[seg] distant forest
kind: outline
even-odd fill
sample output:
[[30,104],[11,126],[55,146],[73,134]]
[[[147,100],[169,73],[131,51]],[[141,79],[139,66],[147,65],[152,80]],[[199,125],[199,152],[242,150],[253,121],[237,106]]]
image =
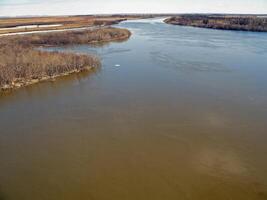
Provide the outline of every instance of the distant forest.
[[229,30],[252,31],[267,32],[267,17],[248,16],[244,15],[237,16],[231,15],[179,15],[181,16],[177,16],[166,19],[165,22],[169,24],[178,25],[190,26],[206,28],[218,29]]

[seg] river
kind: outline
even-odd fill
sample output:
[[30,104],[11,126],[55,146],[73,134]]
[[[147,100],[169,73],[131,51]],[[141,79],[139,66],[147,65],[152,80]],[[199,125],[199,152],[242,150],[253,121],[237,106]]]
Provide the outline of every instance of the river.
[[263,33],[214,30],[163,24],[160,19],[126,21],[116,26],[129,29],[133,34],[129,40],[96,47],[84,45],[52,48],[52,50],[97,54],[102,59],[103,67],[90,73],[84,73],[62,78],[55,82],[46,82],[26,87],[0,97],[0,200],[7,200],[129,200],[224,200],[228,199],[243,200],[260,200],[267,199],[267,67],[267,34]]

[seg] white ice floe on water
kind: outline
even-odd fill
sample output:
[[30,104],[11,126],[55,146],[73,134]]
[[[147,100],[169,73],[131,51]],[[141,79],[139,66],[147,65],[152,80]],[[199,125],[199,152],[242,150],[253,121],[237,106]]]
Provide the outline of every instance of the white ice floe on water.
[[115,64],[115,67],[120,67],[122,65],[119,64]]

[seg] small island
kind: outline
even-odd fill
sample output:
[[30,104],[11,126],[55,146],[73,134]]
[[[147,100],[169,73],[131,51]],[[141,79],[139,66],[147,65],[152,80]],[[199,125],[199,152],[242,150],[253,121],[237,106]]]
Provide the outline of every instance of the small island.
[[204,28],[216,29],[227,30],[248,31],[261,32],[267,32],[267,17],[263,16],[251,15],[214,15],[205,15],[190,14],[186,15],[181,15],[168,18],[164,21],[165,23],[175,25],[190,26]]
[[38,34],[17,35],[1,37],[0,44],[0,91],[14,89],[33,84],[42,81],[52,79],[57,77],[92,69],[101,65],[100,61],[96,56],[87,54],[64,53],[58,52],[50,52],[41,50],[40,47],[83,44],[90,44],[107,42],[124,40],[130,37],[131,33],[126,29],[108,27],[96,28],[76,31],[55,32]]

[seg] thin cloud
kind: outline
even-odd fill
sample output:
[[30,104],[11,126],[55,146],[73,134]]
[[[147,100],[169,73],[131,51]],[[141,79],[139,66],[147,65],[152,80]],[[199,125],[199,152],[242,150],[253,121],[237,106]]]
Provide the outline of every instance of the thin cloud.
[[[11,1],[3,0],[5,1],[0,1],[0,5],[3,6],[21,6],[26,5],[24,6],[29,5],[37,5],[45,2],[41,1],[43,0],[23,0],[15,1]],[[66,2],[66,0],[47,0],[45,3],[53,3]]]

